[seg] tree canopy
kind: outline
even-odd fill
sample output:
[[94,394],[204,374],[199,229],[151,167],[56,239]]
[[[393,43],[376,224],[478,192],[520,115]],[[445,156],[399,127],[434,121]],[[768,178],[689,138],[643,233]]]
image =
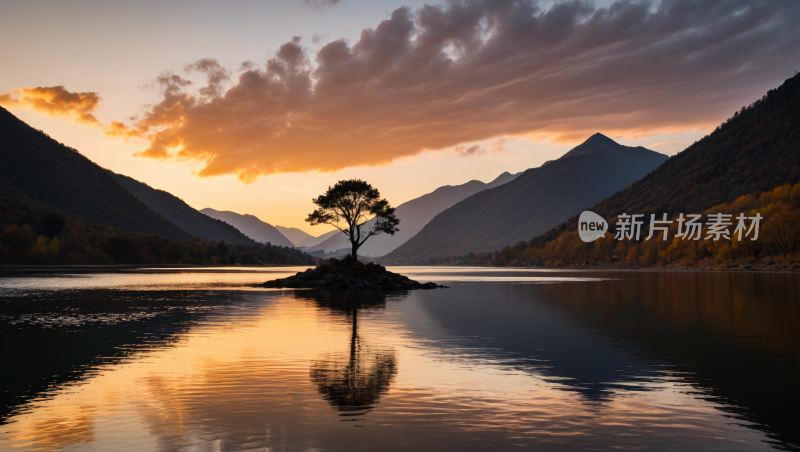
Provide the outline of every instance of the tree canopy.
[[357,179],[338,181],[333,187],[329,187],[325,193],[312,200],[318,208],[309,215],[306,220],[312,225],[327,224],[335,227],[344,233],[350,241],[352,246],[352,257],[357,260],[357,251],[370,237],[384,233],[391,235],[399,231],[397,227],[400,221],[394,214],[395,210],[386,199],[381,199],[379,191],[368,183]]

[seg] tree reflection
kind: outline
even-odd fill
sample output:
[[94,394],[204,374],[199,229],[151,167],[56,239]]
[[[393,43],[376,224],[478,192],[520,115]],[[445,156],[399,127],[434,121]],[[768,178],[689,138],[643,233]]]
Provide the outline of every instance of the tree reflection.
[[319,391],[330,404],[340,411],[348,413],[342,415],[357,415],[366,413],[379,400],[380,396],[388,390],[397,371],[397,359],[394,350],[370,347],[358,334],[358,317],[359,311],[384,308],[386,301],[385,295],[379,292],[349,291],[341,293],[321,292],[313,293],[314,299],[319,306],[345,314],[350,319],[351,331],[348,353],[326,355],[325,359],[316,360],[311,366],[310,379],[317,384]]

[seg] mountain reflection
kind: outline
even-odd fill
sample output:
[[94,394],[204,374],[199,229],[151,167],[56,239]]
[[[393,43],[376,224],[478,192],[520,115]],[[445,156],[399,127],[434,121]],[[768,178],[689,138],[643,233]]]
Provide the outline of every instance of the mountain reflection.
[[298,293],[300,297],[313,300],[321,307],[345,314],[351,322],[351,332],[348,352],[339,354],[327,354],[324,359],[319,359],[313,362],[310,372],[310,379],[318,385],[318,390],[330,404],[348,415],[357,415],[366,413],[389,388],[397,372],[397,358],[394,350],[369,346],[358,334],[358,314],[360,310],[371,310],[385,308],[386,296],[383,292],[357,291],[335,292],[315,291],[312,293]]
[[[153,450],[167,452],[190,450],[545,450],[564,451],[598,449],[699,450],[751,451],[768,449],[797,450],[798,351],[800,336],[797,295],[800,283],[796,275],[733,275],[700,273],[630,272],[598,274],[602,281],[549,284],[454,284],[448,290],[399,293],[287,291],[249,292],[223,299],[210,292],[94,292],[74,292],[56,303],[7,303],[0,314],[0,355],[14,372],[3,372],[3,385],[15,394],[35,394],[34,400],[15,407],[0,432],[0,450]],[[68,384],[62,376],[73,371],[79,385]]]
[[425,312],[457,336],[455,348],[451,342],[445,342],[449,350],[455,350],[464,358],[476,363],[486,362],[510,367],[535,374],[559,390],[577,393],[588,403],[601,404],[611,401],[617,389],[645,391],[653,390],[649,384],[660,368],[623,342],[599,339],[595,335],[581,327],[569,316],[542,302],[537,290],[548,285],[493,285],[455,286],[434,299],[426,293],[421,295]]
[[[671,273],[663,272],[581,272],[581,276],[601,277],[607,279],[593,284],[573,283],[514,285],[491,284],[453,287],[437,299],[420,293],[425,311],[461,339],[460,348],[476,350],[469,359],[484,360],[535,373],[562,390],[576,392],[589,402],[605,404],[630,391],[652,391],[669,382],[680,384],[697,398],[713,402],[728,416],[766,434],[777,449],[800,450],[800,418],[796,409],[800,386],[775,383],[782,381],[799,381],[800,321],[798,300],[800,278],[792,274]],[[562,272],[564,276],[574,277],[576,272]]]
[[777,449],[800,450],[800,416],[797,411],[800,389],[797,385],[774,384],[778,381],[800,381],[800,368],[796,365],[800,352],[800,320],[799,309],[800,278],[790,273],[711,273],[689,272],[664,275],[644,272],[636,277],[627,274],[624,280],[610,281],[592,285],[546,285],[528,289],[596,332],[623,342],[646,348],[652,356],[671,364],[665,370],[695,389],[696,396],[720,404],[720,410],[767,435]]

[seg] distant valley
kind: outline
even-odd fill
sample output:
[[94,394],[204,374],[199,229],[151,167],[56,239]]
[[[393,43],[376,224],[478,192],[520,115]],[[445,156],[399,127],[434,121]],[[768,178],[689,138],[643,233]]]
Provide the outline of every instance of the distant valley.
[[200,209],[200,212],[210,217],[227,223],[232,225],[238,229],[244,234],[258,242],[265,243],[269,243],[280,246],[291,247],[295,245],[279,231],[271,225],[262,221],[253,215],[245,214],[244,215],[229,211],[219,211],[209,208]]
[[172,194],[151,187],[132,178],[103,169],[77,151],[56,141],[43,132],[32,128],[4,109],[0,108],[0,236],[0,264],[157,264],[174,263],[197,264],[299,264],[316,262],[316,258],[293,248],[293,244],[280,234],[272,244],[264,246],[229,224],[200,213]]
[[[793,212],[794,193],[792,186],[800,177],[796,131],[800,79],[794,77],[720,126],[718,130],[673,158],[641,147],[624,146],[598,132],[556,160],[516,173],[505,172],[488,183],[472,180],[460,185],[444,186],[397,206],[395,213],[400,220],[399,233],[372,237],[359,251],[360,255],[387,264],[421,264],[451,260],[479,262],[466,254],[480,253],[485,264],[516,265],[616,261],[650,265],[660,261],[663,249],[626,251],[630,256],[611,255],[609,250],[592,254],[553,254],[544,247],[556,240],[571,240],[577,214],[588,208],[608,218],[621,211],[666,212],[728,208],[739,198],[755,199],[747,205]],[[308,262],[349,253],[350,243],[341,231],[333,230],[316,237],[298,228],[272,225],[253,215],[209,208],[197,211],[180,198],[129,177],[99,167],[77,151],[63,145],[0,108],[0,212],[6,261],[46,263],[189,262],[230,263]],[[719,262],[741,254],[738,250],[698,252]],[[757,198],[785,196],[775,191],[782,183],[789,187],[784,201]],[[774,253],[780,246],[765,247],[761,252]],[[577,243],[571,249],[594,249]]]

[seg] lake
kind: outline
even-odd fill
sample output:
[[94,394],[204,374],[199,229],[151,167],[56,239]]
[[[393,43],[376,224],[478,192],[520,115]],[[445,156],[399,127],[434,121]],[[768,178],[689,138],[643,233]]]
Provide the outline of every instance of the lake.
[[264,290],[251,285],[306,269],[290,268],[83,270],[6,270],[0,273],[0,323],[3,397],[0,403],[0,450],[30,451],[217,451],[312,450],[316,451],[529,450],[556,451],[595,450],[723,451],[800,450],[800,274],[776,273],[551,270],[447,267],[405,267],[389,268],[421,282],[434,281],[450,288],[407,292]]

